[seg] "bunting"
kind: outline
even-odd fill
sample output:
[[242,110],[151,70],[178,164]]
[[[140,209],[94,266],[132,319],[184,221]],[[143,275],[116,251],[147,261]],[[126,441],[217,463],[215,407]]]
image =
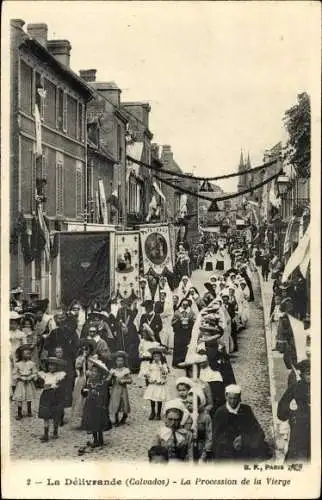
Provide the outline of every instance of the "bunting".
[[306,231],[303,237],[300,241],[297,247],[290,257],[285,267],[282,279],[282,282],[285,282],[296,268],[299,267],[300,271],[304,278],[305,278],[310,258],[310,225]]

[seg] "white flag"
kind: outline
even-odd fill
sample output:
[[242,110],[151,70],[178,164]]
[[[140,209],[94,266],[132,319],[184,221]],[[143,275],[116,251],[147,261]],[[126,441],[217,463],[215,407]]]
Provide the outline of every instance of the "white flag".
[[271,184],[271,186],[269,194],[269,200],[272,205],[276,208],[279,208],[281,204],[281,200],[280,197],[277,196],[275,190],[275,180],[273,180]]
[[300,269],[301,275],[302,273],[303,278],[306,278],[306,276],[310,260],[310,243],[307,247],[307,248],[302,261],[299,267]]
[[35,121],[36,141],[36,156],[38,157],[42,156],[42,136],[41,119],[39,109],[37,103],[35,106]]
[[297,247],[290,257],[285,267],[284,272],[282,278],[282,282],[286,281],[294,270],[299,266],[302,274],[304,275],[301,269],[301,265],[306,274],[306,272],[309,260],[310,249],[310,225],[306,231],[303,237],[300,241]]
[[104,184],[103,185],[103,180],[100,179],[98,182],[99,192],[100,210],[103,221],[103,224],[108,224],[108,219],[107,204],[106,200]]
[[304,331],[304,326],[303,322],[295,318],[291,315],[288,315],[293,334],[296,351],[297,359],[297,363],[305,359],[306,359],[306,340],[307,334],[305,330]]
[[165,201],[166,199],[163,193],[155,180],[153,180],[153,186],[158,195]]
[[44,249],[47,260],[49,263],[50,257],[50,234],[48,230],[48,228],[45,222],[43,214],[41,205],[39,203],[37,208],[38,216],[38,220],[39,224],[44,236],[45,240],[45,247]]

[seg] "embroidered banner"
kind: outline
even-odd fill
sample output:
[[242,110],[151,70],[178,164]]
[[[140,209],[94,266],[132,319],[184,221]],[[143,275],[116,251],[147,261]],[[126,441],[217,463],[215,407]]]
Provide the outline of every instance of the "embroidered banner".
[[147,274],[151,267],[157,274],[161,274],[165,267],[170,271],[173,271],[169,232],[169,228],[168,225],[152,225],[148,226],[140,226],[140,232],[141,246],[143,259],[144,273]]
[[115,281],[115,292],[120,296],[124,298],[130,297],[134,295],[138,296],[139,290],[139,232],[128,231],[126,232],[117,232],[115,238],[116,254]]

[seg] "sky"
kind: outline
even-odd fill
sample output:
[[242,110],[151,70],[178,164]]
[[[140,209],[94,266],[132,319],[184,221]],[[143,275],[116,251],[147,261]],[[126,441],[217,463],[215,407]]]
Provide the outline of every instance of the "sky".
[[[241,149],[250,156],[253,167],[262,163],[264,150],[287,138],[282,121],[285,110],[295,104],[298,92],[309,91],[315,78],[320,78],[313,66],[317,60],[312,47],[320,44],[318,2],[103,2],[60,1],[17,2],[5,2],[5,19],[20,18],[27,23],[44,22],[48,24],[49,38],[68,39],[72,44],[71,67],[76,73],[81,69],[97,68],[97,81],[115,81],[122,90],[121,99],[125,101],[147,101],[151,104],[150,129],[154,135],[153,141],[161,144],[171,144],[176,161],[184,171],[206,176],[226,174],[237,170]],[[219,183],[227,191],[235,191],[238,178]]]

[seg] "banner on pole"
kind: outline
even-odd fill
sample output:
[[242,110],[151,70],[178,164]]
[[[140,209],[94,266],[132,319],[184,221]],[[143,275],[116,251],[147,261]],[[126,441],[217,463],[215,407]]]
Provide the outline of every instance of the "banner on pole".
[[169,271],[173,271],[172,260],[170,243],[169,226],[167,225],[152,225],[150,226],[141,226],[140,230],[142,253],[143,259],[144,273],[148,273],[151,268],[158,274],[161,274],[166,267]]
[[138,296],[139,290],[139,231],[132,232],[126,231],[128,232],[117,232],[115,236],[116,242],[116,257],[115,280],[115,292],[123,298],[128,298],[134,295]]

